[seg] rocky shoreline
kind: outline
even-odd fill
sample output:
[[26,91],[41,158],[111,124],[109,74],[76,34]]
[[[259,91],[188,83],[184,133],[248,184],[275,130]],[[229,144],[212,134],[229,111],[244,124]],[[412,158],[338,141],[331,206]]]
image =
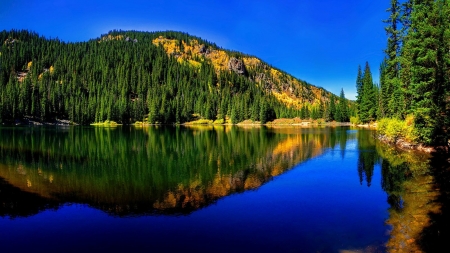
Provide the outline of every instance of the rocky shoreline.
[[[449,153],[450,149],[450,143],[446,147],[445,145],[435,146],[429,146],[425,145],[422,143],[415,143],[409,142],[402,138],[398,138],[394,140],[384,135],[376,133],[376,138],[382,142],[391,145],[395,146],[400,149],[403,150],[408,151],[415,151],[422,152],[430,154],[435,153]],[[374,123],[370,124],[363,124],[355,125],[358,127],[371,129],[376,130],[377,128],[377,123]]]
[[78,125],[68,120],[60,119],[55,119],[51,121],[42,121],[38,118],[26,116],[22,120],[18,120],[14,121],[13,125],[20,126],[20,125],[39,126],[63,126]]
[[412,143],[405,140],[401,138],[399,138],[393,141],[387,137],[383,135],[378,134],[377,133],[376,138],[383,142],[391,145],[395,145],[396,147],[401,149],[404,150],[412,150],[431,154],[432,153],[448,153],[449,151],[449,146],[443,146],[445,145],[437,146],[429,146],[419,143]]

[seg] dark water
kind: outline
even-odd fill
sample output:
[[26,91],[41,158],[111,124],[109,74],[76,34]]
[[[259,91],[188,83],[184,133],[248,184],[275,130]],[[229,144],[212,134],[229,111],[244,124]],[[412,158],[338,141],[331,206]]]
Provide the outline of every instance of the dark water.
[[351,129],[347,127],[327,128],[242,128],[222,127],[208,127],[92,128],[88,127],[52,128],[0,128],[0,252],[348,252],[382,252],[400,249],[426,250],[427,243],[420,239],[426,228],[433,230],[426,235],[434,234],[431,212],[439,213],[442,208],[438,201],[440,194],[430,168],[429,158],[415,153],[402,153],[375,141],[372,131]]

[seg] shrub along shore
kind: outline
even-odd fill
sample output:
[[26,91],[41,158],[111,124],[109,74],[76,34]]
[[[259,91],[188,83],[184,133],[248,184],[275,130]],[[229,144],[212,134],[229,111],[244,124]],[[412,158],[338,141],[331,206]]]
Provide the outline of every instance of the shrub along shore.
[[449,145],[445,146],[441,145],[430,146],[420,142],[420,134],[418,130],[414,124],[414,120],[413,116],[408,116],[405,120],[401,120],[393,118],[384,118],[380,120],[375,123],[362,125],[357,125],[360,127],[366,127],[373,128],[377,130],[377,138],[383,142],[397,146],[399,148],[406,150],[415,150],[428,153],[443,152],[449,152]]

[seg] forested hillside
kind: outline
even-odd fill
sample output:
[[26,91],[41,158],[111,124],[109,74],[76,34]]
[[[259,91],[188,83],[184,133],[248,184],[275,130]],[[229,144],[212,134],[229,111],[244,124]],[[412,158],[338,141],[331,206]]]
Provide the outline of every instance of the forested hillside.
[[428,0],[424,1],[410,0],[403,1],[391,0],[388,11],[390,15],[386,21],[387,45],[385,50],[386,56],[380,68],[380,82],[378,86],[373,84],[370,72],[370,68],[367,63],[363,74],[360,67],[358,73],[357,84],[358,96],[357,100],[360,122],[380,121],[382,132],[395,138],[403,138],[428,144],[439,145],[448,145],[450,134],[450,12],[450,2],[445,0]]
[[66,119],[79,124],[86,124],[111,120],[126,124],[141,121],[166,124],[187,122],[198,119],[209,119],[223,122],[229,118],[234,124],[249,119],[264,123],[275,118],[292,117],[346,121],[352,113],[352,103],[348,103],[342,91],[340,98],[323,89],[297,79],[265,63],[258,58],[222,49],[214,44],[188,34],[179,32],[158,32],[114,31],[88,42],[68,43],[55,39],[46,39],[33,32],[12,30],[0,32],[1,49],[0,54],[0,121],[10,123],[32,118],[42,121],[51,121],[55,119]]

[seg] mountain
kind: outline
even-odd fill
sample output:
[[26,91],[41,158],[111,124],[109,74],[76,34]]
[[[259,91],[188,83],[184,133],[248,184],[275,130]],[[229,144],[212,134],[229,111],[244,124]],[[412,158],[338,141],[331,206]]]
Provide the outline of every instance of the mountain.
[[124,123],[132,123],[136,121],[147,121],[151,123],[181,123],[199,119],[217,120],[223,122],[230,119],[234,123],[249,119],[264,123],[276,118],[291,117],[310,118],[314,119],[325,118],[333,119],[335,103],[339,99],[334,94],[293,77],[255,57],[223,49],[212,43],[186,33],[169,31],[165,32],[113,31],[86,42],[69,43],[54,39],[47,39],[33,32],[12,30],[0,32],[0,40],[2,44],[0,51],[0,121],[8,123],[32,119],[43,121],[53,121],[57,119],[63,119],[82,124],[86,124],[108,120]]

